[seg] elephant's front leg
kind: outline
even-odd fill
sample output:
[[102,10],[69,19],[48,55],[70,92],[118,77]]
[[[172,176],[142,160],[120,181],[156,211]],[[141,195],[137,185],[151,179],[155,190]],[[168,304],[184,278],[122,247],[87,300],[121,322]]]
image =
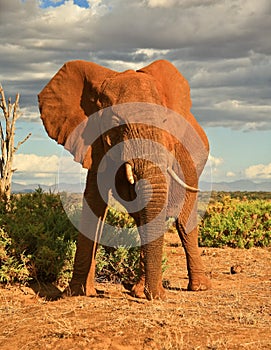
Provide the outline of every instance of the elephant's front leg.
[[[69,291],[71,295],[78,295],[95,296],[96,292],[94,284],[95,284],[95,258],[97,250],[99,238],[101,234],[103,227],[104,219],[106,215],[106,207],[103,211],[99,217],[92,217],[91,220],[87,220],[83,213],[82,217],[81,229],[78,236],[77,246],[74,264],[73,275],[71,281],[69,285]],[[86,226],[83,228],[82,230],[82,226]],[[89,232],[91,234],[86,234]]]
[[[160,249],[163,245],[163,236],[158,241],[141,247],[140,254],[139,279],[132,289],[132,296],[139,298],[143,298],[147,297],[148,300],[155,298],[164,299],[165,295],[165,291],[162,284],[162,271],[160,268],[162,261],[162,250]],[[146,278],[146,268],[148,272]],[[158,245],[158,251],[156,250]]]
[[146,244],[142,247],[144,256],[145,276],[145,285],[144,292],[148,300],[155,299],[165,299],[165,291],[162,285],[162,263],[163,243],[164,239],[163,235],[151,242]]
[[99,240],[102,233],[103,226],[107,210],[107,205],[103,200],[100,195],[97,188],[94,175],[88,174],[86,189],[84,195],[83,208],[80,226],[80,231],[78,237],[77,246],[74,264],[73,275],[69,287],[69,293],[72,295],[80,295],[95,296],[96,292],[94,284],[95,280],[95,258]]
[[[151,227],[150,231],[154,231],[155,233],[151,232],[145,232],[140,225],[141,218],[134,216],[134,218],[137,224],[139,233],[141,237],[141,242],[143,243],[140,248],[139,276],[138,280],[132,289],[132,295],[138,298],[143,298],[147,297],[148,300],[155,299],[164,299],[165,295],[165,291],[162,285],[162,265],[163,243],[164,237],[163,232],[160,233],[160,237],[156,234],[163,225],[162,222],[160,226],[155,232],[155,228]],[[151,234],[156,238],[152,240],[148,243],[143,244],[146,238]]]
[[68,293],[72,296],[80,295],[95,296],[96,292],[94,284],[95,272],[95,258],[97,247],[97,243],[89,239],[81,233],[79,233],[78,238],[73,273],[73,275],[69,285]]

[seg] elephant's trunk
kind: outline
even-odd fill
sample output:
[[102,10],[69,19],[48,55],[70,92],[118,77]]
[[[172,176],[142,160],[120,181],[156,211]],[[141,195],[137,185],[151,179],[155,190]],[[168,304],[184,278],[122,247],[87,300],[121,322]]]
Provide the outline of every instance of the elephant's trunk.
[[137,191],[139,204],[142,208],[139,213],[140,221],[140,225],[139,230],[143,247],[145,271],[145,294],[148,299],[159,298],[163,298],[162,277],[162,266],[163,238],[165,232],[166,226],[167,189],[167,184],[165,176],[161,173],[160,169],[149,167],[147,171],[144,174],[144,178],[138,182],[138,186]]

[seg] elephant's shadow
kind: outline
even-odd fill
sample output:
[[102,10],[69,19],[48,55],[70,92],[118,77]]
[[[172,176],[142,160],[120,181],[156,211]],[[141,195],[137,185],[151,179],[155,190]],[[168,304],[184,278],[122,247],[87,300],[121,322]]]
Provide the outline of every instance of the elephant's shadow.
[[31,283],[30,283],[29,287],[33,290],[36,295],[40,297],[45,299],[47,301],[52,301],[60,299],[62,296],[62,291],[56,287],[56,286],[51,283],[48,283],[36,281]]
[[[52,283],[46,282],[35,281],[35,282],[30,283],[29,286],[38,297],[42,298],[47,301],[55,301],[63,298],[63,291],[61,290]],[[96,289],[97,295],[97,297],[105,297],[108,293],[102,290],[98,289]]]
[[[53,284],[52,283],[48,283],[36,281],[30,284],[29,287],[33,290],[36,295],[40,297],[45,299],[47,301],[55,301],[61,299],[63,296],[63,292]],[[167,280],[163,280],[163,286],[166,290],[173,291],[187,291],[187,289],[182,288],[175,286],[171,286],[169,281]],[[124,294],[131,295],[132,297],[132,289],[133,285],[134,284],[124,283],[122,284],[125,289]],[[100,289],[96,289],[97,295],[97,297],[102,298],[106,298],[106,297],[110,298],[110,294],[109,293],[105,291]]]
[[[183,288],[175,286],[172,286],[169,280],[165,280],[165,278],[162,282],[164,289],[171,291],[187,291],[187,288]],[[127,291],[127,292],[125,293],[130,294],[134,285],[135,284],[126,283],[122,283],[122,284]]]

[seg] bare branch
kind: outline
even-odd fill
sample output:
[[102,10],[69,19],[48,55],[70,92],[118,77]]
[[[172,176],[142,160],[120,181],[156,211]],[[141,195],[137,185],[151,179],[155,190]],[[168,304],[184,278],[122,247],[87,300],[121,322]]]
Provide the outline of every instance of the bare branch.
[[[12,117],[10,129],[11,134],[15,134],[15,124],[17,119],[19,118],[20,114],[18,113],[19,101],[20,96],[17,92],[15,102],[13,104],[9,104],[13,107],[12,108],[9,115],[11,118],[11,113],[12,113]],[[13,114],[12,111],[12,109],[13,110]],[[13,147],[13,145],[10,146]]]
[[14,148],[14,153],[18,150],[20,146],[28,140],[32,134],[33,133],[29,133],[22,141],[18,142],[17,146]]
[[4,140],[4,135],[1,120],[0,122],[0,135],[1,141]]
[[15,121],[19,118],[20,114],[21,113],[18,113],[19,102],[20,96],[18,92],[16,96],[15,103],[13,105],[13,118],[12,123],[14,126]]
[[10,118],[12,113],[13,106],[10,96],[8,99],[8,118]]
[[7,120],[8,116],[8,110],[5,97],[4,91],[1,85],[0,84],[0,88],[1,102],[1,107],[3,111],[5,119]]

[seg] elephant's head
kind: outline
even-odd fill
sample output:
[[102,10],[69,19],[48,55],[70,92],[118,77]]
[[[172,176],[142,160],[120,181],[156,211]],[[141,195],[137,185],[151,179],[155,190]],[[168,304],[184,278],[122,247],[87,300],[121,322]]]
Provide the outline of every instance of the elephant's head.
[[[114,114],[114,107],[106,113],[94,114],[109,107],[127,103],[140,102],[162,106],[181,115],[197,133],[208,151],[208,143],[207,138],[190,111],[191,105],[189,86],[186,80],[170,62],[163,60],[159,60],[137,71],[129,70],[119,73],[91,62],[81,61],[75,61],[67,62],[56,74],[38,96],[42,120],[49,136],[70,150],[74,155],[76,160],[82,163],[84,167],[91,168],[93,157],[90,146],[87,154],[83,149],[84,145],[70,136],[80,124],[83,128],[84,123],[88,123],[88,134],[95,136],[101,132],[101,127],[113,127],[120,124],[120,119],[126,123],[130,119],[125,115],[126,109],[122,116]],[[112,130],[105,139],[108,144],[116,142],[118,132]],[[116,112],[120,108],[115,108]]]

